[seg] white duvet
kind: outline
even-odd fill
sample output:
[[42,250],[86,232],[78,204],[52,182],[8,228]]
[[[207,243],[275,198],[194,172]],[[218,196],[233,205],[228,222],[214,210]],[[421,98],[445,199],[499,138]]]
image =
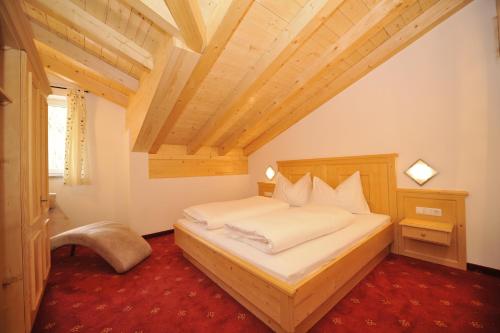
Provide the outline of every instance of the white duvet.
[[283,209],[265,214],[236,221],[229,222],[225,224],[225,228],[229,237],[239,240],[267,253],[274,254],[310,240],[335,232],[351,224],[354,219],[354,215],[343,209],[330,206],[323,206],[309,205],[304,207]]
[[184,210],[184,215],[188,220],[205,225],[207,229],[213,229],[222,228],[226,223],[264,214],[277,210],[289,208],[289,204],[277,199],[269,198],[261,196],[255,196],[239,200],[216,202],[192,206]]

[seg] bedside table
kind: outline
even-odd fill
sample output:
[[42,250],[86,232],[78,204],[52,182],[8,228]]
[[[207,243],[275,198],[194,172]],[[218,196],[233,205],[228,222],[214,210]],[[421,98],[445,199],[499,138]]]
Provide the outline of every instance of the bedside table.
[[399,254],[410,257],[465,270],[466,266],[466,234],[465,201],[468,192],[451,190],[403,189],[397,189],[398,219],[395,230],[394,251]]
[[272,197],[274,190],[275,187],[275,183],[265,182],[258,182],[258,192],[259,196]]
[[402,237],[404,237],[445,246],[450,246],[452,233],[454,225],[451,223],[430,221],[426,220],[405,218],[399,224],[402,229]]

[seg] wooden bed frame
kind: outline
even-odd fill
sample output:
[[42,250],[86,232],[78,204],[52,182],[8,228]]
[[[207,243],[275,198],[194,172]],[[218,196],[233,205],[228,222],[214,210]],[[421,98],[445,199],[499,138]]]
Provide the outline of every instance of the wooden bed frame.
[[290,284],[272,276],[246,261],[202,239],[180,225],[175,225],[175,242],[184,251],[184,256],[233,297],[272,329],[278,332],[306,332],[320,319],[381,261],[389,253],[394,237],[393,224],[397,217],[395,164],[396,154],[287,161],[278,162],[279,171],[294,182],[308,172],[319,177],[331,185],[336,186],[356,171],[360,171],[362,180],[364,193],[372,212],[390,215],[393,223],[379,227],[372,235],[357,242],[334,259],[326,263],[296,283]]

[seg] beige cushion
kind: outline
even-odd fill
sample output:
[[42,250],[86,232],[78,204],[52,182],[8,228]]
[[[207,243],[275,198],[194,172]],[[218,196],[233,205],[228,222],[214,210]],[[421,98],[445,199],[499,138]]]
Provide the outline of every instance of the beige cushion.
[[97,253],[104,259],[119,273],[126,272],[151,254],[151,247],[143,238],[135,233],[127,226],[121,223],[104,221],[69,230],[51,238],[51,248],[54,249],[65,245],[74,244],[89,247]]

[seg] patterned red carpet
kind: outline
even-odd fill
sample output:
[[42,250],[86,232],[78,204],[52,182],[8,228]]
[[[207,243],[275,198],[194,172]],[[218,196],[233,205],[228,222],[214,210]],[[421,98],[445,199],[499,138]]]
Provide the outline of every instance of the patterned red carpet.
[[[268,332],[268,328],[184,259],[180,251],[173,243],[173,235],[150,239],[153,250],[152,256],[133,270],[124,275],[118,275],[100,258],[88,249],[79,248],[75,257],[69,257],[69,248],[62,248],[53,252],[53,266],[44,298],[33,332],[90,332],[94,333],[137,332],[147,333],[168,332]],[[500,332],[500,278],[469,272],[464,272],[399,256],[390,256],[383,262],[313,328],[314,332]]]

